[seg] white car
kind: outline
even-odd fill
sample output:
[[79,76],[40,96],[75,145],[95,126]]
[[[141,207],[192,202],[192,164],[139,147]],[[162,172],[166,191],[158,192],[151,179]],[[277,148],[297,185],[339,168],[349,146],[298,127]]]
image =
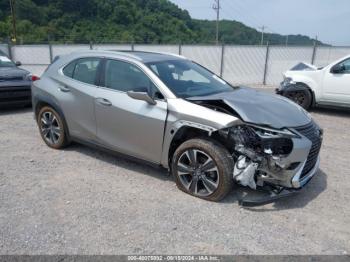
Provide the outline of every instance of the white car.
[[284,79],[280,86],[276,91],[279,94],[289,98],[304,108],[307,109],[313,106],[331,106],[350,107],[350,55],[336,61],[325,67],[319,68],[305,63],[301,63],[284,73]]

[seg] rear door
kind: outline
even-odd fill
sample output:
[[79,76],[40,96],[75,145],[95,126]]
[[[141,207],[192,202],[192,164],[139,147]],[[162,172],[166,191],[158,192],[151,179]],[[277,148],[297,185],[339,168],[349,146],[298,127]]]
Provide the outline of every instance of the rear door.
[[[150,161],[155,163],[159,163],[161,158],[164,132],[167,113],[167,104],[150,78],[137,66],[126,61],[106,59],[104,69],[102,76],[102,87],[98,88],[95,98],[95,107],[97,127],[97,135],[100,143],[126,154]],[[127,91],[145,88],[159,94],[155,106],[143,101],[134,99],[128,96]]]
[[86,140],[95,140],[96,136],[96,125],[94,109],[94,100],[97,87],[96,85],[97,81],[97,73],[102,59],[97,57],[89,57],[85,58],[82,58],[75,60],[63,68],[62,72],[63,74],[58,85],[59,99],[61,108],[65,116],[69,129],[71,135]]
[[350,58],[349,58],[339,63],[339,64],[343,66],[343,71],[336,73],[332,73],[330,68],[325,74],[323,85],[323,98],[322,100],[326,101],[339,103],[350,104]]

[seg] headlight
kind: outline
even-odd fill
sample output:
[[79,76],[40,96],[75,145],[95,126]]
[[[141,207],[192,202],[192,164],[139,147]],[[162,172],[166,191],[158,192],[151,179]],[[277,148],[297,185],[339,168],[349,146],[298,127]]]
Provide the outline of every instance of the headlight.
[[32,81],[32,74],[28,74],[24,76],[24,80],[28,81]]
[[297,82],[293,81],[294,80],[290,77],[284,77],[284,79],[282,83],[285,87],[287,85],[290,84],[294,84]]
[[255,131],[255,132],[259,137],[264,138],[278,138],[282,137],[289,138],[300,138],[300,136],[294,133],[288,129],[283,129],[279,130],[268,128],[258,126],[254,125],[248,125],[251,126]]

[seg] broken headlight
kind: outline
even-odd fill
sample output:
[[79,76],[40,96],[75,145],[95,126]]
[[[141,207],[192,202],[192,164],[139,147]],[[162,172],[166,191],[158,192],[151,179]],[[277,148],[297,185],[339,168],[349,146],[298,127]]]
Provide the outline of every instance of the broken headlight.
[[277,130],[263,127],[255,126],[251,126],[254,130],[256,134],[260,139],[260,143],[261,149],[265,154],[272,155],[288,155],[292,151],[293,147],[293,143],[292,138],[299,138],[299,136],[291,131],[287,129]]
[[242,126],[234,127],[230,129],[230,139],[234,140],[235,150],[240,152],[241,154],[243,149],[246,155],[251,159],[256,158],[259,156],[268,155],[287,155],[291,152],[293,148],[292,137],[298,137],[298,135],[293,133],[288,129],[278,130],[252,125],[244,125]]
[[248,125],[251,127],[255,130],[255,132],[259,137],[266,138],[276,138],[280,137],[291,138],[299,138],[301,137],[297,134],[287,129],[282,129],[280,130],[263,127],[254,125]]

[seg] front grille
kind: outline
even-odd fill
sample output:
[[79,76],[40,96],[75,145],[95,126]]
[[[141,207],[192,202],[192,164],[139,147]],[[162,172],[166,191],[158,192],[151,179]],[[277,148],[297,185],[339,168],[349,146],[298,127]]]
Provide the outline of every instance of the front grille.
[[308,174],[314,167],[316,164],[320,150],[322,142],[322,130],[320,130],[318,126],[312,121],[310,123],[304,126],[297,127],[294,129],[307,138],[312,142],[312,145],[304,167],[302,171],[301,178]]
[[11,88],[0,88],[0,103],[5,102],[30,100],[31,98],[31,92],[29,88],[27,87],[13,87]]

